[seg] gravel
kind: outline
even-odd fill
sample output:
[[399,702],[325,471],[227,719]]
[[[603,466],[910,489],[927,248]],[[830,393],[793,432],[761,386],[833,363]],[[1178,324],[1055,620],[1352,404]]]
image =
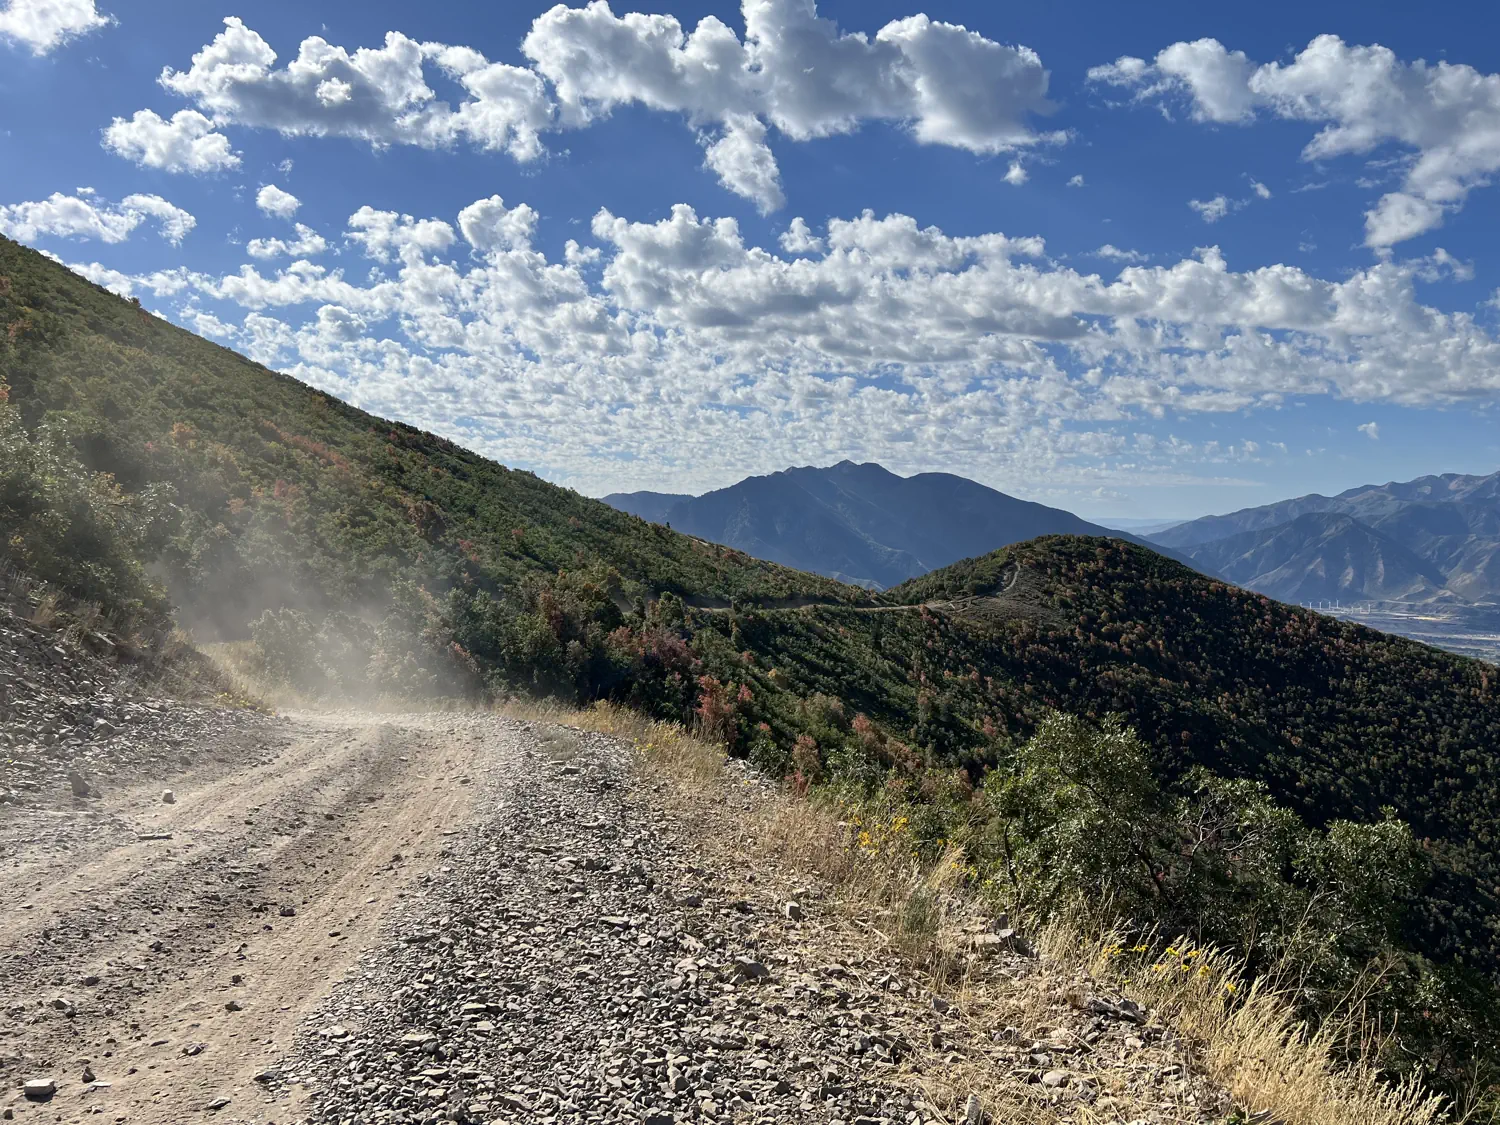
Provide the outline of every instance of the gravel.
[[392,920],[385,940],[306,1028],[295,1054],[278,1071],[276,1086],[298,1083],[315,1092],[315,1120],[334,1122],[686,1122],[711,1121],[912,1123],[937,1119],[934,1111],[898,1077],[898,1062],[912,1051],[903,1036],[860,1002],[845,966],[802,964],[784,952],[763,949],[756,930],[796,925],[778,903],[730,898],[716,873],[698,865],[662,813],[631,797],[629,748],[607,737],[514,725],[498,729],[474,824],[454,834],[441,863]]

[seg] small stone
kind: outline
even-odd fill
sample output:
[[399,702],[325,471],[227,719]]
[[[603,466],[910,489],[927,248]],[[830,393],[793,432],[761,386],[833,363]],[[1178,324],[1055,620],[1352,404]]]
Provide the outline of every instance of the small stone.
[[791,921],[800,921],[804,918],[804,913],[800,903],[793,901],[788,901],[783,908],[783,912],[786,918]]
[[934,995],[931,1000],[931,1006],[933,1010],[939,1014],[945,1014],[950,1010],[951,1006],[948,1001],[941,997]]
[[232,999],[225,1004],[225,1010],[231,1012],[238,1012],[243,1010],[242,1004],[237,1000]]
[[1062,1070],[1050,1070],[1043,1075],[1041,1079],[1041,1084],[1049,1088],[1058,1088],[1066,1084],[1069,1079],[1069,1072]]
[[769,977],[770,973],[764,964],[749,958],[741,956],[734,958],[732,965],[733,969],[738,975],[747,980],[761,980]]
[[93,1083],[97,1081],[97,1077],[88,1064],[85,1064],[81,1080],[85,1083]]
[[76,797],[84,798],[90,796],[90,788],[88,782],[77,770],[69,772],[68,778],[71,788],[72,794]]
[[984,1113],[981,1102],[976,1094],[971,1093],[967,1100],[964,1115],[964,1125],[983,1125]]
[[177,800],[173,789],[166,789],[162,791],[161,798],[162,803],[169,805],[175,804]]
[[50,1078],[40,1078],[26,1081],[23,1088],[23,1093],[25,1098],[32,1101],[48,1101],[57,1093],[57,1086],[55,1080]]
[[217,1112],[227,1107],[232,1102],[230,1098],[221,1096],[215,1099],[205,1107],[208,1112]]

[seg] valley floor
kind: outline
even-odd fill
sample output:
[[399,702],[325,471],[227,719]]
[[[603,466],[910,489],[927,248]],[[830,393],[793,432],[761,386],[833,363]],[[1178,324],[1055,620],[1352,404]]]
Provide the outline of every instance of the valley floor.
[[[162,779],[145,777],[95,798],[43,792],[0,811],[0,1108],[18,1122],[105,1120],[140,1125],[197,1120],[288,1125],[294,1122],[840,1122],[857,1124],[980,1121],[981,1103],[1001,1121],[1208,1121],[1223,1118],[1230,1099],[1201,1075],[1192,1047],[1147,1013],[1106,998],[1081,974],[984,942],[957,981],[934,982],[903,962],[815,876],[764,861],[735,829],[760,823],[779,792],[733,765],[691,801],[638,765],[634,746],[611,736],[480,713],[382,714],[299,715],[271,724],[235,764],[211,759],[172,779],[174,804],[163,803]],[[28,1100],[23,1082],[53,1079],[50,1099]]]

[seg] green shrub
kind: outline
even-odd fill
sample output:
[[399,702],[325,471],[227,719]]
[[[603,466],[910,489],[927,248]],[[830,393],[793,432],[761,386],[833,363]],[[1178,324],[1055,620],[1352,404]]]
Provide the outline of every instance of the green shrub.
[[171,486],[154,484],[133,495],[124,491],[109,474],[88,471],[60,427],[45,423],[30,435],[22,425],[19,413],[7,400],[6,388],[0,384],[0,551],[19,569],[50,584],[73,599],[96,603],[125,631],[160,631],[169,622],[169,606],[163,589],[150,579],[145,565],[158,554],[176,518]]

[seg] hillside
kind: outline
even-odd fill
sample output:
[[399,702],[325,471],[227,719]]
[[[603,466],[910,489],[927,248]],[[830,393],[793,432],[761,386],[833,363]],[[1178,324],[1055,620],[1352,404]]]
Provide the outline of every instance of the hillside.
[[844,461],[826,468],[803,467],[751,478],[695,498],[655,493],[614,494],[605,501],[643,518],[795,568],[880,590],[937,568],[1016,542],[1048,534],[1116,535],[1065,511],[1014,498],[960,476],[931,472],[903,478],[877,465]]
[[860,592],[666,531],[524,472],[505,468],[433,435],[374,417],[154,317],[12,241],[0,237],[0,380],[28,428],[47,420],[62,431],[90,468],[108,472],[128,494],[167,484],[181,515],[159,562],[183,621],[205,639],[243,637],[251,620],[268,608],[352,609],[379,616],[393,604],[457,589],[495,591],[534,576],[599,562],[618,571],[626,598],[669,591],[723,598],[857,598]]
[[1490,506],[1500,499],[1500,473],[1484,476],[1453,474],[1424,476],[1411,481],[1357,486],[1331,497],[1315,494],[1184,522],[1150,536],[1154,541],[1177,548],[1194,546],[1237,533],[1279,526],[1307,512],[1338,512],[1370,523],[1392,514],[1405,505],[1415,503],[1444,505],[1470,503]]
[[[614,702],[689,725],[802,792],[814,786],[908,824],[912,849],[931,858],[961,840],[972,880],[1002,910],[1018,884],[1012,842],[1032,844],[1054,908],[1139,886],[1142,853],[1152,884],[1120,908],[1133,922],[1186,929],[1268,967],[1284,956],[1307,973],[1307,1013],[1331,1008],[1373,958],[1391,961],[1377,1014],[1401,1022],[1397,1069],[1454,1075],[1455,1042],[1488,1036],[1500,959],[1500,772],[1491,667],[1283,605],[1211,579],[1120,538],[1045,536],[950,565],[876,595],[651,524],[401,425],[385,422],[164,323],[16,244],[0,241],[0,424],[0,537],[11,562],[120,612],[175,616],[203,639],[251,637],[264,668],[316,699],[365,691]],[[1096,762],[1122,764],[1096,788],[1115,802],[1086,823],[1070,805],[1080,786],[1047,773],[1055,710],[1106,728],[1076,737]],[[849,465],[837,490],[801,489],[827,512],[869,512],[879,488],[929,488]],[[1152,836],[1090,851],[1091,875],[1061,868],[1044,848],[1067,826],[1089,823],[1088,837],[1136,827]],[[1222,866],[1207,873],[1177,865],[1228,840]],[[1316,949],[1297,944],[1308,916],[1322,929]],[[1214,841],[1189,842],[1190,825],[1213,821]],[[1010,509],[976,492],[975,515]],[[1363,871],[1380,885],[1343,891]],[[925,492],[903,491],[916,518]],[[1119,714],[1140,740],[1106,723]],[[1098,873],[1110,854],[1129,862]]]
[[676,505],[694,499],[689,495],[640,491],[632,493],[615,493],[603,497],[603,502],[615,508],[654,523],[670,523],[669,514]]
[[[1435,985],[1403,984],[1407,999],[1393,1003],[1415,1035],[1464,1011],[1461,1021],[1486,1019],[1488,986],[1463,975],[1477,968],[1491,981],[1500,963],[1500,846],[1500,763],[1493,668],[1214,582],[1162,557],[1118,541],[1062,537],[1029,542],[922,577],[890,592],[912,612],[817,609],[801,613],[751,614],[738,622],[730,645],[721,619],[703,619],[693,646],[752,686],[759,716],[795,734],[799,721],[823,749],[823,769],[837,769],[845,734],[826,714],[810,725],[806,707],[779,714],[777,687],[842,701],[843,713],[863,712],[895,737],[861,743],[894,773],[885,786],[960,799],[966,781],[1004,770],[1012,752],[1054,708],[1097,721],[1119,713],[1142,735],[1151,773],[1172,785],[1189,785],[1194,766],[1264,785],[1273,800],[1306,823],[1327,826],[1340,819],[1376,825],[1387,808],[1410,826],[1433,870],[1398,926],[1400,946],[1450,967]],[[1447,996],[1449,1015],[1415,1015],[1408,1005],[1429,986]],[[736,666],[732,651],[752,648],[756,667]],[[1118,817],[1132,818],[1123,793]]]

